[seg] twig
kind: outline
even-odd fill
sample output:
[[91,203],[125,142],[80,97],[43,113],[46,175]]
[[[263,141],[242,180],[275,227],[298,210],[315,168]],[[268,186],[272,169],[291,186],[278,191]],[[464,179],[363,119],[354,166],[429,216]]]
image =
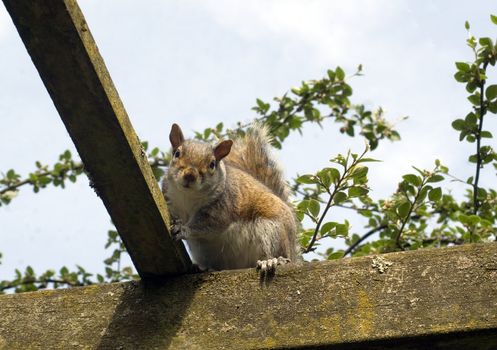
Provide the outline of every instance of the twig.
[[[481,134],[483,126],[483,119],[486,112],[484,104],[484,95],[485,79],[482,79],[480,87],[480,108],[479,119],[478,132],[476,135],[477,158],[476,171],[473,187],[473,199],[474,209],[473,214],[477,215],[479,208],[480,204],[477,197],[478,195],[478,185],[480,173],[480,169],[482,165],[481,152],[480,154],[481,142]],[[483,66],[483,71],[486,72],[488,62],[485,62]],[[470,242],[472,242],[472,232],[470,232]]]
[[344,252],[343,257],[346,257],[347,255],[352,253],[362,242],[375,233],[387,228],[387,224],[384,224],[374,228],[367,232],[361,237]]
[[311,251],[313,246],[317,239],[317,236],[321,227],[321,225],[328,211],[332,206],[333,199],[338,192],[345,188],[341,186],[344,180],[346,181],[348,177],[348,172],[356,166],[358,162],[367,152],[368,148],[366,150],[358,157],[352,161],[350,167],[347,166],[348,164],[350,153],[350,151],[348,155],[343,166],[343,173],[342,175],[335,185],[333,192],[330,192],[329,188],[326,188],[327,192],[331,194],[329,199],[325,208],[321,216],[315,229],[312,237],[307,248],[304,251],[305,254]]
[[[18,188],[28,184],[33,184],[33,181],[28,178],[28,179],[23,180],[16,183],[12,185],[6,187],[0,190],[0,195],[7,193],[5,192],[13,191],[17,191]],[[75,171],[82,170],[83,168],[83,164],[81,163],[76,163],[73,168],[69,169]],[[41,177],[45,176],[53,174],[52,173],[52,171],[46,171],[36,174],[36,175]]]
[[303,253],[307,253],[311,251],[314,244],[317,238],[317,234],[318,234],[322,223],[329,209],[331,208],[333,200],[340,187],[341,183],[345,176],[346,172],[344,169],[344,174],[337,183],[332,193],[331,193],[328,201],[322,215],[321,216],[316,227],[310,242],[308,246]]
[[11,283],[4,286],[0,286],[0,291],[6,291],[4,290],[15,288],[21,285],[34,284],[46,284],[50,283],[57,284],[64,284],[72,287],[79,286],[83,286],[84,284],[80,282],[72,282],[65,280],[51,279],[35,280],[24,280],[20,282],[16,283]]
[[422,189],[425,184],[425,180],[424,178],[421,184],[418,188],[418,190],[414,199],[412,202],[412,204],[409,200],[407,193],[405,193],[407,199],[410,204],[411,204],[409,210],[406,216],[402,222],[402,224],[396,237],[396,244],[399,249],[404,250],[406,249],[403,246],[400,241],[405,226],[410,219],[419,198]]

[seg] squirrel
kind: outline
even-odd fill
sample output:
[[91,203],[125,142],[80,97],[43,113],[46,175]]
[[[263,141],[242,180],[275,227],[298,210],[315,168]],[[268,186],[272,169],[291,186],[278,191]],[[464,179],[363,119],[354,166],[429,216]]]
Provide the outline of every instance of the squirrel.
[[176,239],[186,240],[193,261],[200,270],[218,270],[256,267],[262,274],[273,273],[278,265],[296,261],[298,255],[296,242],[297,222],[293,208],[289,201],[289,190],[280,167],[271,153],[270,146],[271,139],[266,127],[255,123],[247,132],[245,136],[231,140],[224,140],[215,145],[196,140],[185,140],[181,128],[173,123],[169,137],[172,147],[172,158],[163,181],[163,192],[173,219],[172,232]]

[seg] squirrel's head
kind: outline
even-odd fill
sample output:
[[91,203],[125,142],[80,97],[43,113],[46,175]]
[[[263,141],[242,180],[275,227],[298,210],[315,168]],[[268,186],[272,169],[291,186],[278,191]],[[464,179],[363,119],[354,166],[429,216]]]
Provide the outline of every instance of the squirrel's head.
[[172,158],[169,166],[168,179],[176,184],[178,189],[186,191],[198,191],[209,190],[214,185],[218,184],[223,180],[224,174],[224,166],[221,161],[225,157],[229,154],[233,143],[231,140],[226,140],[219,143],[215,146],[200,141],[192,140],[185,140],[181,129],[177,124],[173,124],[171,130],[169,137],[172,147]]

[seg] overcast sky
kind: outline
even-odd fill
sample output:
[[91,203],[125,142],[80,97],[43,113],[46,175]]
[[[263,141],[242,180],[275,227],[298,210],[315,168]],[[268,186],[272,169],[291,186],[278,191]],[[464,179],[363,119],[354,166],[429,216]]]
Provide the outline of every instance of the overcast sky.
[[[497,26],[490,24],[489,15],[497,12],[491,1],[404,1],[400,0],[348,1],[307,0],[303,1],[160,1],[86,0],[79,3],[132,122],[140,138],[164,149],[169,148],[167,135],[172,122],[178,122],[188,136],[222,120],[227,126],[256,117],[251,110],[257,97],[267,101],[284,93],[304,80],[322,78],[328,68],[343,67],[350,75],[359,64],[363,64],[365,76],[349,81],[354,90],[353,102],[366,104],[368,108],[383,107],[389,120],[396,121],[407,115],[409,119],[397,125],[403,140],[397,143],[383,142],[371,156],[384,161],[370,166],[370,180],[374,198],[384,198],[393,192],[401,175],[409,171],[411,164],[429,169],[437,157],[462,179],[472,174],[473,168],[465,161],[471,149],[459,143],[457,133],[449,128],[452,119],[465,116],[470,107],[466,101],[464,87],[453,80],[454,62],[472,59],[465,43],[464,20],[470,20],[473,34],[496,37]],[[93,272],[102,272],[102,259],[110,255],[103,248],[111,221],[103,205],[90,188],[85,178],[65,190],[50,188],[35,195],[26,187],[10,205],[0,207],[0,251],[4,255],[0,269],[0,280],[12,278],[14,269],[32,265],[36,271],[79,264]],[[0,172],[12,168],[24,175],[34,169],[34,162],[53,163],[61,152],[74,147],[4,7],[0,6]],[[289,138],[279,155],[288,177],[316,170],[326,165],[331,157],[350,148],[359,153],[363,147],[362,139],[350,139],[339,134],[335,125],[328,121],[323,129],[307,125],[302,136],[296,134]],[[489,116],[487,125],[497,125]],[[488,184],[494,179],[488,176],[483,179]],[[363,229],[356,225],[353,230],[360,233]]]

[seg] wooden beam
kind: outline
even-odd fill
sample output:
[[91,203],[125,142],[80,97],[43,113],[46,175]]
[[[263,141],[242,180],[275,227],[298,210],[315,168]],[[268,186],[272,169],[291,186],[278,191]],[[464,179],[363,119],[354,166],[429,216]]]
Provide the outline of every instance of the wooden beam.
[[282,267],[271,282],[261,285],[255,269],[188,275],[171,278],[162,286],[144,286],[139,283],[124,283],[0,296],[0,348],[11,349],[46,348],[153,349],[243,349],[280,348],[367,349],[494,349],[497,342],[497,243],[488,243],[441,249],[430,249]]
[[169,219],[166,205],[146,157],[91,34],[83,15],[75,0],[3,0],[6,7],[80,155],[97,193],[102,199],[129,253],[138,272],[142,278],[152,278],[182,273],[188,270],[191,263],[182,243],[173,241],[168,231]]

